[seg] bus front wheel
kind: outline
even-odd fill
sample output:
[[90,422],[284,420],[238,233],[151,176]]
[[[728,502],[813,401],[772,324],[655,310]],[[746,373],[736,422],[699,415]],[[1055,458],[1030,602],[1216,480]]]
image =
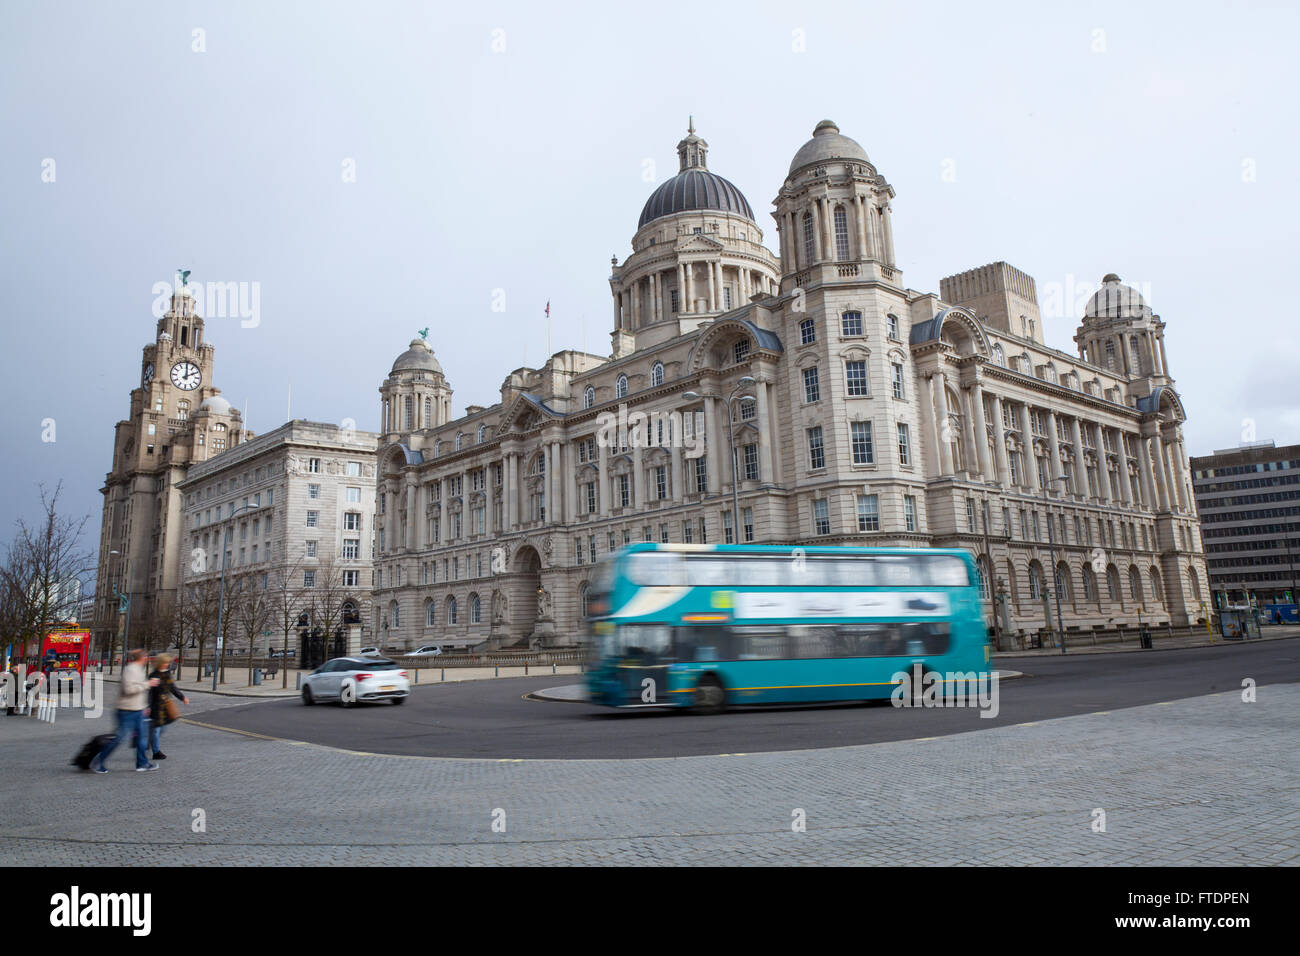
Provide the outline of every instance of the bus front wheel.
[[697,684],[693,697],[693,711],[698,714],[708,715],[721,713],[726,708],[726,691],[715,675],[704,675]]

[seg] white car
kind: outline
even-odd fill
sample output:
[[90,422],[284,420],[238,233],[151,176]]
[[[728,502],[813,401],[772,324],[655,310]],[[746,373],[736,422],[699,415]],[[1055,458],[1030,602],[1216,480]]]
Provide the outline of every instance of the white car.
[[395,705],[403,704],[410,691],[410,683],[406,671],[396,662],[381,658],[346,657],[330,660],[303,678],[301,695],[304,705],[311,705],[319,701],[337,701],[345,707],[357,702],[374,702],[388,699]]
[[377,657],[382,656],[379,647],[365,647],[360,649],[360,655],[367,657]]
[[408,657],[431,657],[440,656],[443,652],[441,646],[436,644],[425,645],[402,656]]

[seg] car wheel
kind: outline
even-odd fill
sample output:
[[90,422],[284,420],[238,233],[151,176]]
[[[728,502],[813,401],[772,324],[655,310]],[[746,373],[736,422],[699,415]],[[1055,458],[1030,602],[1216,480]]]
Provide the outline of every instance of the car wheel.
[[315,703],[310,686],[304,686],[302,689],[302,701],[304,705],[309,706],[313,705]]
[[696,687],[693,697],[693,709],[696,714],[709,715],[721,713],[726,708],[726,693],[722,684],[715,675],[709,674],[701,678]]
[[406,699],[405,697],[395,697],[391,699],[392,704],[396,705],[400,705],[404,703]]

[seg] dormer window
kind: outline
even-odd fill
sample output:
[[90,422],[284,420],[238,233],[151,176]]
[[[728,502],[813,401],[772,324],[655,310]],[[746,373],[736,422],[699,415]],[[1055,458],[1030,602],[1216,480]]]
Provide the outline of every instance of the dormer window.
[[616,382],[616,397],[620,399],[626,397],[628,390],[628,380],[626,375],[620,375]]
[[589,386],[585,389],[584,396],[584,408],[588,409],[594,406],[595,402],[595,391],[594,387]]
[[663,384],[664,376],[664,367],[661,362],[657,362],[652,366],[651,379],[652,386],[659,386]]
[[702,234],[702,227],[694,227],[692,231],[694,235],[695,234]]

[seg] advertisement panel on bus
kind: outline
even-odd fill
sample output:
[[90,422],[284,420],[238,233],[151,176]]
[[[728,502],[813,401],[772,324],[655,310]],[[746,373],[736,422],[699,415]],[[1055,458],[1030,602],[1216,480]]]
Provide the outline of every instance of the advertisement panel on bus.
[[64,675],[78,674],[84,676],[86,671],[90,640],[89,631],[59,631],[48,632],[42,642],[39,670],[47,673],[51,681],[60,679]]

